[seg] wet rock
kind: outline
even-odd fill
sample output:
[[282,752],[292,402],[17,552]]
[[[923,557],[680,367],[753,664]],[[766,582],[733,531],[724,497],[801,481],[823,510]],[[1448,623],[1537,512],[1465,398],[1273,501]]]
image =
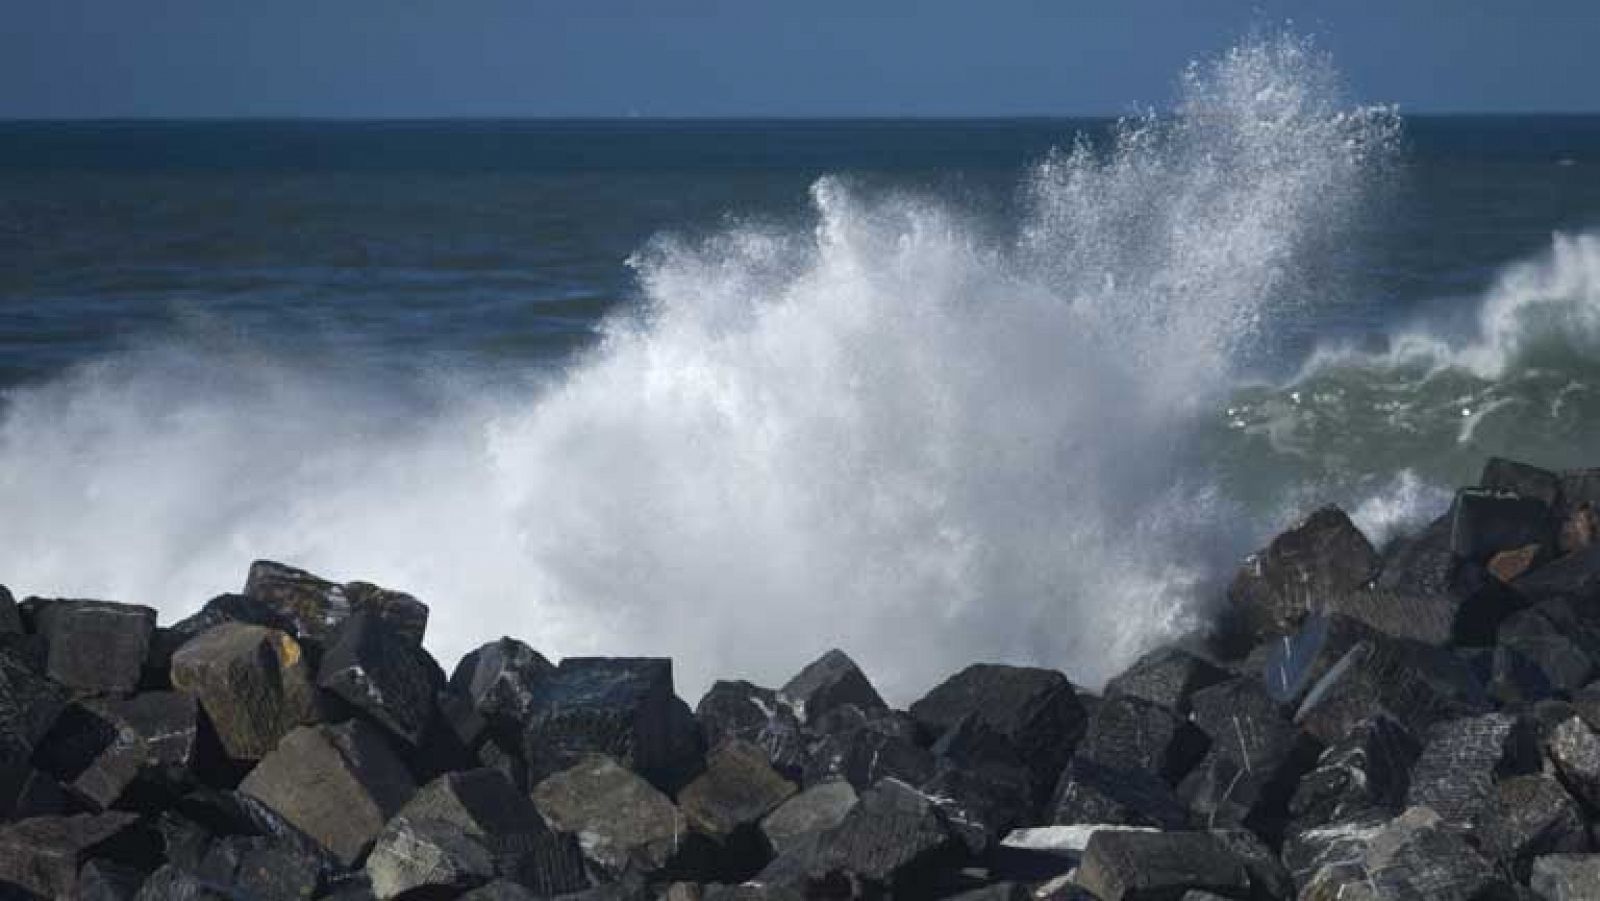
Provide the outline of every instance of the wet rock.
[[436,713],[436,695],[445,684],[444,674],[427,651],[395,631],[373,611],[361,610],[348,618],[325,653],[318,672],[318,685],[373,719],[411,747],[420,747]]
[[1103,696],[1106,701],[1123,696],[1136,697],[1173,711],[1181,716],[1188,713],[1190,697],[1197,691],[1226,680],[1230,674],[1189,651],[1168,646],[1147,653],[1125,671],[1108,682]]
[[1377,901],[1401,901],[1405,899],[1473,899],[1491,897],[1488,892],[1509,888],[1500,881],[1492,864],[1483,858],[1462,836],[1444,824],[1434,812],[1425,808],[1413,808],[1386,824],[1354,838],[1340,848],[1340,853],[1321,863],[1303,885],[1299,897],[1305,901],[1333,901],[1357,897]]
[[813,721],[840,705],[851,704],[866,712],[886,710],[887,706],[861,670],[851,658],[841,650],[832,649],[808,665],[780,689],[779,693],[791,706],[804,722]]
[[222,623],[233,622],[255,625],[293,634],[296,626],[293,620],[281,614],[267,603],[244,595],[228,593],[216,596],[209,601],[197,612],[173,624],[169,630],[177,641],[174,648]]
[[1242,629],[1257,642],[1293,631],[1307,614],[1319,608],[1322,600],[1360,587],[1377,575],[1380,560],[1371,545],[1339,508],[1328,505],[1276,537],[1267,547],[1247,560],[1227,592]]
[[1595,661],[1582,644],[1582,630],[1575,627],[1570,615],[1565,615],[1565,603],[1558,600],[1519,612],[1506,620],[1500,627],[1495,672],[1496,693],[1504,701],[1529,701],[1554,695],[1570,694],[1582,688],[1596,673]]
[[504,736],[519,736],[536,704],[535,697],[540,681],[557,669],[546,658],[524,643],[510,637],[503,637],[497,641],[486,643],[463,657],[450,677],[450,689],[470,702],[472,708]]
[[1532,862],[1530,887],[1537,896],[1548,901],[1583,901],[1600,897],[1600,854],[1554,854],[1539,857]]
[[779,858],[756,881],[792,886],[798,884],[813,888],[843,883],[862,887],[865,891],[888,890],[896,896],[926,896],[928,883],[942,870],[959,863],[963,850],[936,806],[927,797],[899,780],[887,779],[865,792],[839,825],[819,835],[815,844]]
[[0,649],[0,759],[26,760],[49,731],[68,703],[68,693],[61,686],[42,676],[26,663],[22,656],[8,649]]
[[322,845],[347,866],[357,863],[387,822],[411,796],[415,787],[407,770],[376,728],[356,719],[336,726],[300,727],[289,733],[246,777],[238,789],[243,794],[255,798]]
[[222,890],[225,897],[266,901],[291,901],[316,897],[321,886],[324,869],[321,861],[290,842],[267,836],[224,836],[209,845],[201,862],[191,874],[199,885]]
[[1059,825],[1115,825],[1171,829],[1188,828],[1191,814],[1185,804],[1166,782],[1150,771],[1109,766],[1076,756],[1064,768],[1050,805],[1050,822]]
[[1483,813],[1478,828],[1484,850],[1517,873],[1519,879],[1526,880],[1534,855],[1586,850],[1588,841],[1582,813],[1569,794],[1553,777],[1538,773],[1508,778],[1496,786],[1491,803]]
[[[553,833],[529,798],[520,792],[504,773],[489,768],[443,774],[418,790],[386,827],[386,834],[393,833],[386,854],[395,855],[410,842],[427,840],[428,830],[405,837],[411,823],[442,823],[470,837],[489,854],[494,874],[515,880],[549,895],[587,888],[581,853],[573,836]],[[393,883],[389,879],[419,878],[417,873],[406,876],[404,860],[386,862],[388,875],[380,879],[369,858],[368,871],[375,889]],[[440,853],[449,852],[454,846],[448,842],[440,847]]]
[[135,898],[149,873],[137,868],[102,860],[94,859],[87,862],[80,868],[77,880],[77,901],[130,901]]
[[1380,815],[1387,818],[1398,814],[1406,796],[1410,770],[1421,751],[1418,741],[1393,719],[1381,714],[1359,723],[1345,736],[1323,751],[1314,769],[1302,778],[1291,799],[1289,813],[1296,829],[1300,830]]
[[609,879],[619,879],[630,874],[653,876],[673,871],[685,847],[684,837],[689,833],[688,822],[671,800],[639,776],[609,758],[593,755],[567,770],[544,779],[533,789],[532,801],[555,830],[582,836],[583,853]]
[[[1346,604],[1346,615],[1358,616],[1388,634],[1400,635],[1438,644],[1440,624],[1448,618],[1450,643],[1474,647],[1492,644],[1499,621],[1525,604],[1519,595],[1490,574],[1482,564],[1457,557],[1451,550],[1453,519],[1447,514],[1414,536],[1398,540],[1386,558],[1383,568],[1373,586],[1369,605]],[[1397,627],[1413,617],[1417,626],[1396,632]]]
[[[806,786],[842,779],[863,791],[885,778],[894,778],[912,784],[920,784],[933,776],[937,766],[934,755],[918,742],[919,728],[907,715],[891,711],[877,711],[869,718],[851,704],[831,711],[824,719],[835,721],[824,725],[831,731],[809,749],[803,781]],[[855,717],[840,716],[845,710],[857,713]]]
[[685,704],[673,694],[672,661],[660,658],[568,658],[543,679],[525,731],[525,755],[535,783],[543,776],[561,770],[590,754],[605,754],[632,768],[659,787],[674,790],[696,774],[702,763],[703,747],[698,725]]
[[0,760],[0,820],[15,820],[48,815],[64,814],[80,809],[56,780],[23,760]]
[[930,798],[944,815],[951,829],[961,840],[974,857],[982,855],[1005,834],[1021,823],[1030,821],[1038,805],[1033,797],[1030,773],[1022,766],[994,763],[964,765],[942,758],[933,777],[918,786],[919,790]]
[[1176,785],[1203,757],[1211,742],[1206,734],[1185,719],[1180,719],[1170,711],[1139,699],[1124,696],[1105,700],[1097,708],[1077,749],[1077,757],[1108,767],[1143,770],[1157,775],[1169,784]]
[[1321,612],[1309,615],[1294,633],[1281,636],[1265,643],[1261,682],[1269,696],[1279,703],[1289,705],[1298,704],[1318,681],[1354,647],[1361,642],[1378,640],[1381,634],[1365,622],[1343,615]]
[[1232,897],[1244,897],[1250,887],[1249,876],[1243,864],[1213,835],[1203,832],[1164,832],[1098,831],[1089,840],[1076,881],[1102,901],[1128,901],[1179,897],[1185,890],[1198,889],[1216,892]]
[[198,698],[228,755],[237,761],[257,760],[274,748],[281,737],[296,726],[315,721],[322,715],[311,673],[300,646],[290,635],[263,627],[239,623],[222,623],[188,642],[173,655],[172,682],[176,689]]
[[1422,751],[1412,771],[1406,804],[1431,808],[1445,824],[1460,828],[1470,828],[1494,800],[1495,785],[1499,778],[1534,772],[1539,768],[1539,757],[1535,738],[1525,722],[1502,712],[1438,723],[1427,733]]
[[692,827],[718,844],[731,869],[740,872],[730,876],[730,882],[752,874],[764,863],[767,850],[757,827],[761,819],[796,792],[795,785],[782,777],[769,765],[765,754],[758,746],[733,738],[717,746],[707,757],[705,771],[678,794],[678,805]]
[[1508,492],[1536,500],[1553,509],[1557,506],[1560,494],[1560,479],[1555,473],[1522,462],[1499,457],[1490,457],[1486,462],[1480,476],[1478,484],[1484,488]]
[[242,595],[263,606],[293,626],[288,631],[300,641],[317,649],[325,647],[345,620],[358,610],[367,610],[389,626],[391,630],[417,645],[421,644],[428,617],[427,607],[410,595],[361,582],[339,585],[305,571],[263,559],[251,565]]
[[67,709],[35,758],[44,769],[67,785],[75,796],[96,809],[105,809],[120,801],[138,779],[156,788],[179,794],[196,776],[201,764],[201,740],[198,708],[193,698],[174,692],[152,692],[125,699],[90,700]]
[[1337,741],[1361,721],[1383,713],[1418,734],[1436,722],[1486,712],[1491,706],[1469,664],[1446,649],[1380,636],[1358,642],[1325,673],[1306,695],[1293,717],[1295,723],[1309,735],[1326,744]]
[[791,797],[778,806],[761,821],[760,828],[775,852],[781,854],[793,849],[801,838],[818,834],[839,824],[858,801],[857,791],[847,782],[840,780],[815,785]]
[[146,852],[134,826],[138,816],[130,813],[113,812],[93,815],[49,816],[17,821],[0,826],[0,884],[8,883],[47,898],[66,898],[74,895],[80,866],[90,858],[104,857],[114,862],[121,856],[143,857]]
[[1070,682],[1058,671],[1037,668],[979,664],[970,666],[945,681],[909,707],[911,716],[931,738],[938,738],[969,717],[1007,742],[1016,756],[1030,771],[1036,797],[1047,793],[1085,730],[1087,715]]
[[155,625],[156,613],[149,607],[98,601],[74,600],[51,600],[39,606],[35,631],[45,638],[48,647],[46,675],[79,694],[129,694],[137,689]]
[[777,692],[742,681],[717,681],[700,701],[695,713],[709,745],[714,746],[730,738],[751,742],[763,750],[774,769],[793,781],[801,780],[806,764],[806,740],[798,718]]
[[1562,720],[1550,729],[1543,743],[1545,752],[1563,781],[1577,797],[1593,807],[1600,808],[1600,738],[1578,715],[1571,715]]
[[1199,821],[1212,828],[1242,826],[1270,836],[1277,830],[1298,777],[1314,763],[1318,748],[1298,733],[1255,679],[1237,679],[1195,693],[1192,720],[1213,742],[1203,761],[1181,782],[1178,793]]
[[1551,510],[1544,501],[1510,492],[1468,488],[1458,492],[1452,510],[1451,550],[1458,557],[1484,563],[1500,552],[1532,545],[1548,546],[1553,543]]
[[1529,604],[1535,604],[1552,599],[1566,599],[1585,604],[1600,596],[1600,544],[1571,553],[1543,565],[1513,581],[1511,589]]

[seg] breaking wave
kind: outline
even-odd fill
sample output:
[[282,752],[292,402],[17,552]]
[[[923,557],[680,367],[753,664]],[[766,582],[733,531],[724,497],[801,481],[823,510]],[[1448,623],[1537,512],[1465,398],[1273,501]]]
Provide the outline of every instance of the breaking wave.
[[[1220,567],[1275,523],[1232,491],[1216,447],[1271,435],[1268,452],[1283,455],[1316,424],[1275,425],[1265,397],[1218,434],[1218,418],[1262,359],[1277,324],[1328,287],[1347,230],[1393,155],[1399,124],[1390,110],[1349,108],[1328,59],[1306,40],[1269,36],[1185,72],[1173,114],[1128,119],[1100,146],[1083,141],[1050,157],[1025,179],[1026,214],[998,236],[939,198],[871,190],[836,177],[815,183],[808,229],[737,225],[706,241],[659,238],[634,257],[644,308],[608,321],[603,341],[555,375],[513,383],[458,371],[404,384],[332,365],[314,349],[283,355],[201,338],[126,352],[9,396],[0,427],[0,572],[17,590],[125,598],[179,614],[212,594],[237,588],[251,558],[274,557],[339,578],[364,578],[411,590],[434,607],[431,644],[447,665],[473,644],[507,632],[551,653],[670,654],[691,699],[713,674],[776,682],[832,644],[850,648],[892,700],[904,701],[948,672],[979,658],[1053,666],[1093,686],[1150,646],[1203,624]],[[1328,362],[1302,380],[1336,378],[1342,364]]]

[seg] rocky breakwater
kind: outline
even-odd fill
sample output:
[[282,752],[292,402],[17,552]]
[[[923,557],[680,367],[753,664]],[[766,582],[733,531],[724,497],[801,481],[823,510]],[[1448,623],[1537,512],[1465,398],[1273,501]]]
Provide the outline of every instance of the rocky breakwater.
[[1600,471],[1556,473],[1496,459],[1432,526],[1377,550],[1337,508],[1318,509],[1245,562],[1229,592],[1228,614],[1213,634],[1151,652],[1093,696],[1055,670],[979,663],[952,675],[905,710],[891,709],[848,655],[830,650],[779,688],[718,681],[693,710],[676,696],[668,659],[548,659],[530,645],[505,637],[469,653],[448,677],[422,645],[429,610],[412,596],[363,583],[336,584],[274,562],[255,563],[241,593],[218,596],[189,618],[163,627],[149,608],[101,601],[0,597],[0,896],[108,899],[776,899],[877,897],[996,899],[1600,899],[1600,516]]

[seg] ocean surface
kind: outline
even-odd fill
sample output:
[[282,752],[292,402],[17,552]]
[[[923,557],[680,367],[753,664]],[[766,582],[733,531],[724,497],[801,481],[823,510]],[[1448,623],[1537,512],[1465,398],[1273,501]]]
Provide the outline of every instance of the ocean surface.
[[1345,98],[1329,60],[1286,38],[1242,46],[1190,73],[1171,112],[1122,120],[211,122],[0,123],[0,580],[17,592],[128,599],[177,617],[239,584],[257,556],[411,590],[433,606],[432,645],[447,666],[477,642],[512,633],[551,654],[672,654],[690,701],[712,676],[777,681],[831,645],[848,648],[898,701],[977,658],[1055,666],[1092,687],[1151,644],[1204,625],[1236,558],[1318,502],[1343,503],[1376,541],[1438,514],[1492,453],[1557,467],[1600,464],[1600,116],[1415,116]]

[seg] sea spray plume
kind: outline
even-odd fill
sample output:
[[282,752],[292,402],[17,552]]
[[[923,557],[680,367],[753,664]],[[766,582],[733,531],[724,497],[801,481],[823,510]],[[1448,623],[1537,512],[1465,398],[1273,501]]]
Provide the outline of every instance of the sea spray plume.
[[[1342,111],[1325,65],[1303,41],[1278,38],[1249,44],[1190,73],[1175,117],[1128,122],[1104,156],[1085,147],[1047,162],[1030,184],[1033,207],[1015,242],[988,240],[961,213],[925,196],[872,196],[830,177],[814,186],[815,228],[802,232],[738,227],[700,244],[661,239],[635,258],[646,310],[610,323],[603,343],[534,395],[492,389],[374,416],[366,390],[286,365],[249,363],[211,383],[171,371],[172,350],[152,352],[17,395],[0,432],[0,573],[18,588],[116,596],[182,613],[207,594],[236,587],[252,556],[278,557],[338,577],[357,575],[409,590],[434,605],[433,647],[447,662],[492,630],[525,636],[551,656],[590,652],[673,655],[685,694],[698,693],[711,672],[777,683],[826,646],[846,646],[897,703],[975,658],[1048,665],[1093,685],[1153,643],[1200,622],[1205,567],[1248,545],[1234,534],[1235,516],[1190,451],[1197,420],[1221,395],[1301,266],[1313,266],[1393,132],[1386,114]],[[184,373],[231,364],[202,354]]]

